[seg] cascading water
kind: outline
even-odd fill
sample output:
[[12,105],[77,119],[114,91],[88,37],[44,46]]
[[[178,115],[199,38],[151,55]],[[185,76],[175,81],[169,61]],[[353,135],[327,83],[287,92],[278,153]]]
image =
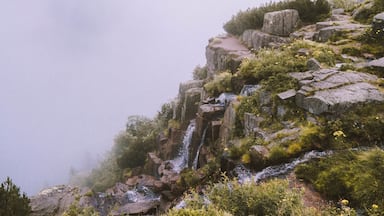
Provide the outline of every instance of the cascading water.
[[325,151],[321,152],[312,150],[314,151],[312,151],[308,152],[302,156],[293,160],[292,162],[279,165],[278,165],[267,167],[261,171],[251,175],[249,170],[242,166],[238,166],[234,171],[236,172],[240,182],[242,183],[251,181],[258,182],[265,179],[282,175],[287,173],[292,170],[298,165],[300,164],[308,161],[315,158],[321,158],[329,155],[333,153],[332,151]]
[[159,200],[160,198],[160,196],[156,194],[148,188],[144,186],[140,186],[132,190],[130,190],[125,193],[126,202],[129,203],[134,203],[151,200]]
[[193,132],[195,131],[195,120],[191,120],[191,121],[187,129],[183,139],[183,144],[179,151],[178,156],[174,159],[170,161],[174,166],[173,170],[178,173],[185,168],[188,167],[189,153],[189,147],[191,143],[192,139]]
[[204,130],[201,140],[201,141],[198,147],[195,158],[194,159],[192,168],[195,170],[197,169],[198,162],[200,151],[202,147],[203,146],[207,131],[208,127],[208,125]]

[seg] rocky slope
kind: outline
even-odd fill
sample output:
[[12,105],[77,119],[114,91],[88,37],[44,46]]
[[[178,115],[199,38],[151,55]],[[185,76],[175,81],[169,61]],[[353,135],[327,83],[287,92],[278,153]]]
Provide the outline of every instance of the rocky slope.
[[[227,92],[216,98],[210,98],[203,85],[226,69],[235,75],[242,60],[254,58],[257,51],[263,48],[277,48],[298,39],[308,40],[323,43],[342,34],[347,38],[364,33],[369,26],[353,22],[351,16],[340,10],[335,10],[329,20],[298,29],[300,18],[296,10],[285,10],[265,14],[264,25],[261,30],[247,30],[239,37],[227,35],[211,38],[206,48],[207,70],[207,79],[188,81],[180,85],[178,98],[174,101],[173,118],[181,123],[181,128],[169,128],[167,136],[159,135],[157,152],[149,153],[146,168],[148,175],[138,175],[130,178],[103,193],[96,194],[88,189],[66,186],[59,186],[44,190],[30,200],[34,215],[60,215],[73,205],[83,208],[91,208],[103,215],[124,215],[156,214],[167,211],[189,186],[187,180],[175,166],[181,166],[175,160],[179,154],[187,154],[186,163],[181,168],[198,169],[192,173],[196,181],[202,183],[214,172],[201,169],[217,158],[221,158],[220,170],[230,172],[238,165],[244,162],[229,157],[225,149],[240,145],[234,134],[238,127],[239,117],[237,111],[240,97],[245,97],[258,93],[260,115],[248,112],[242,116],[242,133],[249,137],[258,138],[270,144],[266,145],[253,145],[249,150],[253,163],[253,168],[260,169],[264,168],[270,152],[275,146],[288,141],[299,139],[303,129],[284,119],[292,108],[286,104],[293,103],[298,108],[302,108],[307,121],[316,122],[316,116],[325,115],[332,118],[345,112],[352,107],[363,104],[379,104],[384,102],[384,92],[378,76],[364,72],[352,71],[341,71],[342,62],[334,67],[325,67],[315,59],[308,60],[307,65],[308,70],[304,72],[291,71],[288,75],[298,82],[298,88],[276,93],[278,100],[274,100],[272,93],[255,84],[242,86],[242,92]],[[372,68],[379,71],[384,70],[384,57],[372,60],[372,55],[365,54],[368,58],[354,58],[344,54],[343,59],[350,59],[354,68]],[[266,116],[277,116],[283,127],[275,130],[261,126]],[[375,18],[372,29],[380,28],[384,20],[383,15],[379,14]],[[301,49],[296,55],[308,55],[309,50]],[[181,144],[185,144],[187,152],[177,151]],[[194,127],[186,129],[192,120]]]

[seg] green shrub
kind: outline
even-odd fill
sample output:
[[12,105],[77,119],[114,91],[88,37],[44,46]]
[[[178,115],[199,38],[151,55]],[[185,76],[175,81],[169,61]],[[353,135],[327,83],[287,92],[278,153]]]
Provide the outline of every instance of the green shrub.
[[207,68],[206,66],[202,67],[198,65],[198,66],[195,67],[193,71],[193,79],[196,80],[203,80],[207,78],[208,72]]
[[212,96],[217,96],[221,93],[226,92],[231,92],[232,90],[232,73],[228,71],[225,71],[215,76],[213,80],[204,85],[205,90]]
[[275,11],[287,9],[296,9],[299,13],[300,19],[307,23],[312,23],[324,18],[328,15],[330,11],[330,7],[329,3],[325,0],[295,0],[293,1],[287,1],[273,2],[257,8],[249,9],[245,11],[241,11],[229,21],[224,25],[224,29],[229,33],[235,35],[241,35],[245,30],[250,29],[258,29],[262,27],[265,13]]
[[90,207],[84,208],[79,206],[78,201],[75,201],[75,202],[71,204],[67,210],[61,215],[64,216],[98,216],[100,215],[94,208]]
[[301,201],[301,197],[300,192],[294,189],[289,189],[287,181],[281,180],[273,180],[257,185],[253,183],[246,183],[242,185],[235,181],[229,181],[227,180],[222,183],[216,184],[209,189],[208,193],[208,197],[216,208],[232,213],[234,215],[307,215],[308,211],[304,207]]
[[332,8],[342,8],[346,10],[346,11],[350,11],[354,9],[358,4],[358,1],[356,0],[330,0],[330,4],[334,7]]
[[271,148],[268,159],[268,163],[271,164],[278,164],[286,162],[289,158],[289,156],[285,148],[281,146],[275,146]]
[[0,215],[9,216],[25,216],[30,214],[31,213],[31,209],[29,205],[30,201],[26,194],[25,193],[21,194],[20,192],[20,188],[15,185],[9,177],[5,180],[5,181],[0,184]]
[[369,208],[373,204],[383,203],[384,197],[384,174],[378,170],[384,169],[384,151],[380,149],[371,149],[371,150],[360,152],[343,152],[327,158],[318,159],[305,164],[300,165],[296,168],[295,172],[297,176],[313,184],[316,190],[317,190],[326,196],[326,197],[336,201],[345,198],[351,201],[351,205],[361,208]]

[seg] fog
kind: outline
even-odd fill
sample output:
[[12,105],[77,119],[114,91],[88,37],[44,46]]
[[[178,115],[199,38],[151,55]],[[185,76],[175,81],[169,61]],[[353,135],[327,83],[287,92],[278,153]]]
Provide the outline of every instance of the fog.
[[7,175],[29,195],[33,195],[44,187],[67,183],[70,168],[82,169],[91,167],[113,144],[114,136],[124,128],[128,116],[137,114],[154,117],[161,105],[176,96],[179,83],[191,79],[193,67],[205,64],[205,47],[210,37],[223,33],[222,24],[240,10],[255,6],[263,2],[255,0],[130,0],[12,0],[0,2],[0,155],[0,181],[4,181]]

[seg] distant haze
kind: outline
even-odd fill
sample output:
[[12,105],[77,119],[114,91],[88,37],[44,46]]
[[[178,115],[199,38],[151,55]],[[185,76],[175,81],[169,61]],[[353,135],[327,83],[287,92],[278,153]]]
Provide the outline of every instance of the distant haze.
[[1,182],[8,176],[29,195],[33,195],[44,187],[66,183],[71,166],[77,169],[88,168],[112,146],[114,137],[119,131],[123,131],[128,115],[143,115],[153,118],[161,105],[176,96],[179,83],[191,79],[193,67],[205,64],[205,48],[209,38],[224,32],[221,25],[240,10],[259,5],[268,1],[245,0],[106,0],[11,0],[0,2],[0,178]]

